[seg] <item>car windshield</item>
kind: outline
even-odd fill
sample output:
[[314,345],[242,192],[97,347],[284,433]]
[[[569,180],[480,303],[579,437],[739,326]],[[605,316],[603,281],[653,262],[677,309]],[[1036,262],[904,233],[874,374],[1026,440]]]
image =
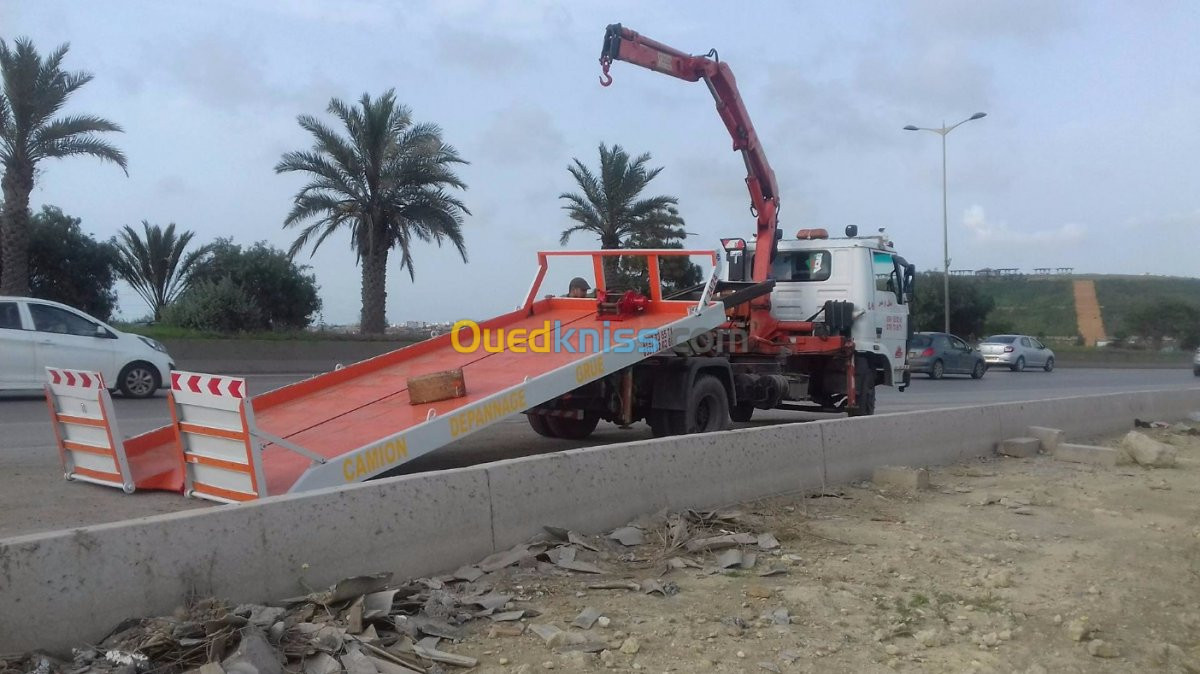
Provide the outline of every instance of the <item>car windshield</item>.
[[915,335],[909,340],[910,347],[917,348],[924,348],[930,346],[932,342],[931,336],[926,335]]
[[1015,342],[1017,338],[1017,336],[1007,335],[990,336],[984,340],[984,343],[1003,344],[1011,344]]

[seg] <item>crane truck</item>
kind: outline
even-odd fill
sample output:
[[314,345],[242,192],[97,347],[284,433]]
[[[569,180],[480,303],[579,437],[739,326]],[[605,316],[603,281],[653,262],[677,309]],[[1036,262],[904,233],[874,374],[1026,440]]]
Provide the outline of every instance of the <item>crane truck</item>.
[[[876,386],[907,384],[908,308],[912,298],[913,268],[897,255],[885,234],[860,236],[852,226],[838,239],[821,229],[803,229],[785,240],[778,227],[779,187],[728,66],[714,54],[690,56],[614,24],[606,31],[601,59],[606,84],[610,65],[619,59],[688,81],[704,80],[716,102],[717,111],[743,158],[756,229],[751,239],[724,238],[721,250],[633,249],[539,252],[537,273],[521,304],[513,311],[388,353],[253,396],[242,378],[172,370],[168,402],[171,424],[128,438],[122,433],[102,374],[48,366],[46,396],[65,478],[133,491],[154,488],[227,503],[358,482],[393,473],[407,462],[523,412],[532,428],[544,436],[579,439],[590,435],[602,420],[626,426],[645,419],[656,436],[716,431],[750,419],[756,409],[807,409],[863,415],[874,414]],[[540,293],[550,262],[567,258],[591,258],[597,297],[543,297]],[[660,260],[678,261],[699,254],[711,260],[713,269],[706,282],[666,294]],[[624,289],[605,274],[614,258],[638,258],[649,286]],[[456,382],[449,397],[417,395],[412,387],[431,378]]]
[[[656,437],[726,429],[731,421],[749,421],[755,410],[783,409],[849,413],[853,417],[876,412],[876,386],[908,386],[907,345],[911,332],[908,314],[913,295],[914,267],[898,255],[885,233],[859,237],[856,226],[847,226],[844,237],[832,238],[825,229],[805,228],[786,241],[778,224],[780,197],[777,181],[728,64],[719,60],[714,49],[703,56],[692,55],[647,38],[617,23],[606,27],[601,54],[601,85],[611,85],[610,65],[620,60],[689,82],[703,81],[713,97],[718,114],[743,160],[756,229],[751,241],[737,237],[722,239],[727,273],[708,290],[726,306],[726,321],[718,328],[528,410],[529,425],[541,435],[576,439],[588,436],[601,420],[626,425],[645,418]],[[634,291],[600,288],[598,294],[601,306]],[[702,293],[704,285],[677,292],[671,299],[689,299]]]

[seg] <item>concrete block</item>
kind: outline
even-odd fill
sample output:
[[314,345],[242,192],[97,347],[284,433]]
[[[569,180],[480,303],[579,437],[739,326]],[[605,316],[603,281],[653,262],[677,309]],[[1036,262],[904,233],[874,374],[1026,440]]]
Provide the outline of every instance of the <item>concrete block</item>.
[[1046,453],[1053,453],[1062,442],[1065,434],[1062,430],[1054,428],[1035,426],[1030,426],[1027,430],[1028,435],[1033,437],[1039,440],[1042,451]]
[[1129,463],[1129,456],[1122,450],[1095,446],[1067,443],[1061,443],[1053,455],[1055,459],[1063,461],[1111,467]]
[[895,466],[880,466],[873,469],[873,482],[878,487],[903,489],[910,491],[917,491],[929,488],[929,474],[927,469]]
[[1009,438],[998,443],[997,449],[997,453],[1006,456],[1018,458],[1029,458],[1037,455],[1041,445],[1040,439],[1034,437],[1019,437],[1015,438]]
[[487,478],[482,467],[373,481],[364,484],[63,531],[0,539],[0,652],[23,652],[37,647],[68,654],[70,646],[98,641],[121,621],[132,616],[167,615],[193,595],[222,597],[237,602],[261,603],[306,593],[305,585],[320,589],[346,577],[392,570],[399,580],[440,572],[482,558],[493,551]]
[[492,496],[494,537],[498,550],[523,542],[549,525],[591,533],[621,525],[637,516],[664,508],[676,509],[716,507],[773,494],[818,491],[825,487],[820,429],[811,424],[790,424],[693,436],[679,436],[575,450],[497,462],[486,466]]
[[812,424],[822,429],[826,460],[826,478],[830,484],[841,484],[870,479],[876,465],[941,466],[994,455],[996,442],[1006,436],[999,434],[999,426],[990,406],[968,408],[957,408],[824,421]]

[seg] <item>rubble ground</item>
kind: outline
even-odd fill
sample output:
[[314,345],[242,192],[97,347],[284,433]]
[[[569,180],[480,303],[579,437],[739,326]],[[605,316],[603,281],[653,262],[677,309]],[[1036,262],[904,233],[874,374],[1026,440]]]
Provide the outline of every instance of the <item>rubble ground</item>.
[[[330,589],[269,608],[202,601],[170,618],[131,622],[97,647],[77,649],[74,663],[35,654],[0,660],[0,671],[87,674],[183,671],[203,667],[202,674],[303,672],[307,674],[437,672],[461,667],[487,674],[557,671],[744,672],[1200,672],[1200,440],[1193,424],[1142,431],[1174,448],[1173,468],[1151,468],[1132,462],[1109,468],[1054,460],[1051,456],[996,458],[929,471],[929,488],[913,491],[861,482],[821,494],[772,498],[712,512],[653,513],[605,535],[590,536],[548,527],[545,536],[437,578],[393,584],[389,575],[348,579]],[[1129,444],[1118,435],[1102,444],[1115,448]]]

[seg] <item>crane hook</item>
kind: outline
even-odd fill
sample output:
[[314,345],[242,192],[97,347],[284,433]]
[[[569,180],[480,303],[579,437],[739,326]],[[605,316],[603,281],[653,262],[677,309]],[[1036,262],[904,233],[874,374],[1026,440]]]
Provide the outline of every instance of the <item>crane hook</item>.
[[611,59],[606,56],[599,59],[602,66],[602,74],[600,77],[600,82],[602,86],[606,87],[611,85],[613,81],[612,77],[609,73]]

